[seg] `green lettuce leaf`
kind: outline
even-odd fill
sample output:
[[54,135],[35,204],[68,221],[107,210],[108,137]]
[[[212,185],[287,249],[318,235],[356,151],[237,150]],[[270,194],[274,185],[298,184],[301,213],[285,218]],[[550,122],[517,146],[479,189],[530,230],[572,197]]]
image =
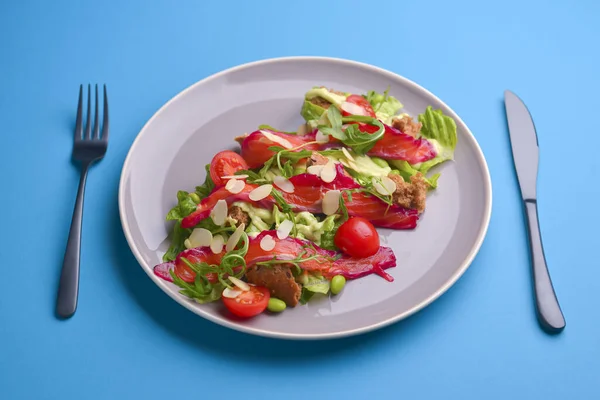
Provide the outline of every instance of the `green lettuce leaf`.
[[374,91],[369,91],[365,97],[369,102],[372,106],[375,112],[378,119],[387,124],[390,125],[392,121],[392,117],[394,117],[403,106],[395,97],[389,95],[389,88],[382,94],[378,93]]
[[296,278],[303,286],[303,288],[314,293],[320,293],[325,294],[329,293],[330,287],[330,281],[328,280],[319,273],[306,272]]
[[196,187],[196,193],[200,198],[201,200],[208,196],[212,191],[214,189],[215,185],[210,176],[210,164],[205,165],[206,176],[205,181],[203,185],[199,186]]
[[440,175],[441,174],[437,173],[427,178],[421,170],[417,169],[410,165],[407,161],[403,160],[388,160],[396,169],[391,172],[396,173],[402,176],[405,182],[410,182],[410,178],[418,173],[422,173],[425,181],[430,187],[431,190],[437,188],[437,182]]
[[302,107],[301,111],[301,115],[309,125],[310,128],[313,129],[317,126],[317,122],[320,119],[322,115],[326,113],[326,109],[314,104],[307,100],[305,100]]
[[435,110],[429,105],[424,113],[419,115],[418,119],[422,124],[421,135],[426,138],[436,147],[437,155],[436,157],[415,167],[425,176],[430,169],[446,161],[454,159],[454,152],[457,142],[457,130],[455,121],[451,117],[444,115],[440,109]]

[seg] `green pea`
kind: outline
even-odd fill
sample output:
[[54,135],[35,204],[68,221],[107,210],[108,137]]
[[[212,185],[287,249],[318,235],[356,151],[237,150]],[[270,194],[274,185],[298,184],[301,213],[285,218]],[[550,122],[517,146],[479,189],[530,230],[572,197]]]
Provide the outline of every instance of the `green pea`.
[[272,297],[269,300],[267,308],[269,311],[277,313],[284,311],[287,307],[285,302],[279,299]]
[[190,198],[197,204],[199,204],[201,200],[199,196],[195,193],[193,192],[189,194]]
[[335,295],[341,292],[344,287],[346,283],[346,280],[344,276],[340,275],[335,275],[331,281],[330,286],[331,293]]

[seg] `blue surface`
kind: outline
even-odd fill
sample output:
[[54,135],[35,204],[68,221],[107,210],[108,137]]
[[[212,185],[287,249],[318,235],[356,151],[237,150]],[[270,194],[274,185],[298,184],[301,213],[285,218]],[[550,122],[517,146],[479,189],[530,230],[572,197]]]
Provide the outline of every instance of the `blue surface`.
[[[3,228],[0,232],[4,279],[0,290],[0,399],[14,399],[212,398],[227,394],[242,398],[265,398],[266,393],[285,393],[285,399],[308,399],[320,394],[342,398],[466,399],[599,399],[600,347],[598,237],[598,186],[592,177],[598,172],[600,139],[596,121],[600,88],[598,47],[600,4],[591,0],[575,2],[506,0],[501,2],[431,0],[427,2],[365,1],[239,2],[137,2],[4,1],[0,7],[0,115]],[[488,160],[493,182],[494,208],[488,236],[472,267],[448,293],[422,312],[383,331],[344,340],[313,343],[294,343],[252,337],[212,325],[182,308],[155,287],[138,266],[123,237],[117,211],[117,183],[127,150],[146,120],[168,99],[194,82],[223,69],[254,60],[287,55],[321,55],[348,58],[381,66],[422,84],[449,104],[472,129]],[[542,334],[534,317],[526,242],[517,184],[512,165],[502,99],[507,87],[524,99],[535,119],[540,142],[539,210],[548,262],[568,326],[561,336]],[[53,312],[58,277],[78,181],[78,170],[69,160],[78,84],[88,82],[107,82],[111,106],[111,141],[108,156],[89,173],[85,209],[80,302],[76,316],[67,322],[55,320]]]

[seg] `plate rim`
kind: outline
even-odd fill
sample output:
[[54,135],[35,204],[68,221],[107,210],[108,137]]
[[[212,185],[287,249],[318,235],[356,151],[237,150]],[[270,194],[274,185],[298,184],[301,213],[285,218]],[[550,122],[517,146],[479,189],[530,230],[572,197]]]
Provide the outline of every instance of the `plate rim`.
[[[469,267],[478,253],[485,238],[489,227],[493,200],[491,178],[487,162],[479,144],[469,128],[453,109],[426,88],[409,79],[391,71],[369,64],[348,59],[319,56],[290,56],[264,59],[249,62],[228,68],[208,76],[192,84],[178,93],[160,107],[144,125],[136,136],[128,151],[121,171],[119,183],[118,202],[121,225],[129,247],[141,267],[154,283],[162,289],[165,293],[179,304],[195,314],[221,326],[245,333],[266,337],[293,340],[313,340],[334,339],[358,335],[377,330],[393,324],[410,316],[427,307],[453,286]],[[245,69],[264,65],[292,61],[315,61],[335,63],[357,67],[390,77],[401,82],[416,91],[432,97],[449,110],[459,126],[472,141],[477,159],[483,167],[484,186],[485,198],[484,217],[475,241],[465,259],[450,278],[434,292],[425,299],[411,308],[390,318],[363,327],[330,333],[300,334],[275,332],[243,325],[209,313],[192,306],[193,304],[167,288],[165,283],[152,273],[152,267],[148,266],[134,243],[126,216],[124,203],[125,189],[125,176],[130,167],[130,162],[132,154],[141,138],[156,118],[173,102],[198,86],[231,73]]]

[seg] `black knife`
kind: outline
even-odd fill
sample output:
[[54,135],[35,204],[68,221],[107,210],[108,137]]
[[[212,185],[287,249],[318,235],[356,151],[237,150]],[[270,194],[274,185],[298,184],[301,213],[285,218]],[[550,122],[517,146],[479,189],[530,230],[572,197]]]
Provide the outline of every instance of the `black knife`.
[[511,143],[513,158],[524,206],[527,222],[531,255],[535,300],[538,320],[543,329],[551,333],[557,333],[563,330],[565,326],[565,320],[556,296],[546,263],[539,224],[537,209],[537,199],[536,188],[539,154],[539,150],[536,131],[532,118],[525,104],[511,91],[505,90],[505,104]]

